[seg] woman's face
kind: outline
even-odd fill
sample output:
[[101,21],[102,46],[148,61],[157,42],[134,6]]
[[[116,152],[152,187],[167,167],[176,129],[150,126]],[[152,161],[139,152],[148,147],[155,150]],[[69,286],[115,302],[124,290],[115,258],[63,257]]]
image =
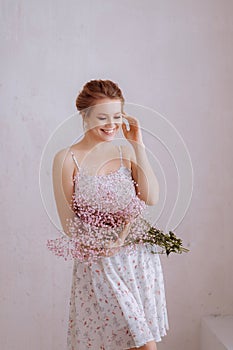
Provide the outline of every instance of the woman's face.
[[122,104],[120,99],[114,99],[104,98],[99,100],[94,106],[92,106],[87,116],[84,116],[85,131],[89,133],[93,137],[97,140],[102,141],[111,141],[115,137],[121,126],[122,122]]

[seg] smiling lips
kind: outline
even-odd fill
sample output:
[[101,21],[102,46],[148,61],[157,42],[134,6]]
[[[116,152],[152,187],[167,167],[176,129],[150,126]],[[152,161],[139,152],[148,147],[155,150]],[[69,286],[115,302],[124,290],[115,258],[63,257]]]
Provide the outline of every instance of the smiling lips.
[[112,128],[110,129],[101,129],[101,131],[102,131],[108,135],[109,135],[113,134],[116,129],[117,128]]

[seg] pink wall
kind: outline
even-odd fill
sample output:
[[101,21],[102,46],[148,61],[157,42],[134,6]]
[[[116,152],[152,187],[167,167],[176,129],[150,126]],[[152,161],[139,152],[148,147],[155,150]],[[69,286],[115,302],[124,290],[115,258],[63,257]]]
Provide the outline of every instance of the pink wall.
[[232,1],[129,1],[72,1],[66,2],[6,1],[1,0],[1,44],[2,48],[1,81],[2,112],[1,117],[2,181],[1,221],[2,225],[0,264],[1,278],[0,349],[5,350],[64,350],[65,346],[72,267],[72,263],[58,260],[46,248],[46,240],[55,236],[54,229],[42,205],[38,184],[40,157],[46,141],[57,125],[76,111],[74,101],[79,90],[86,81],[95,78],[112,79],[119,83],[128,101],[154,108],[170,120],[184,138],[192,159],[194,174],[194,187],[191,205],[177,231],[192,251],[188,254],[179,256],[161,257],[164,272],[170,328],[168,335],[157,347],[162,350],[199,350],[200,318],[208,314],[233,314],[232,245],[232,152],[233,144],[232,140],[233,36],[232,14],[233,5]]

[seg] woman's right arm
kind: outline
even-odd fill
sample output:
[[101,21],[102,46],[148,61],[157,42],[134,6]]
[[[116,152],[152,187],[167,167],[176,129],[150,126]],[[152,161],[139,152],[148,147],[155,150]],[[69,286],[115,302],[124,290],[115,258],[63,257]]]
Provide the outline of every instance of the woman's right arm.
[[53,162],[53,187],[54,193],[57,209],[62,227],[63,228],[63,232],[69,236],[71,236],[68,230],[68,222],[75,217],[75,213],[72,209],[72,197],[74,190],[73,173],[74,175],[74,163],[70,153],[67,152],[67,148],[58,152],[55,156]]

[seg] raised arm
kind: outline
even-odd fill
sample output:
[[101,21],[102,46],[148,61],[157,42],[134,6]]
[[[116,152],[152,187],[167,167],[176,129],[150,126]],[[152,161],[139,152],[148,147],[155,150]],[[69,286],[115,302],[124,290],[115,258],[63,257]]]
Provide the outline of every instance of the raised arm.
[[132,175],[135,181],[138,185],[136,188],[137,196],[141,199],[148,205],[152,206],[157,204],[159,199],[159,186],[158,181],[152,169],[150,164],[146,153],[145,146],[140,144],[135,144],[132,151],[131,156],[131,163]]
[[129,116],[124,113],[124,117],[127,119],[130,126],[130,130],[127,130],[125,122],[122,125],[122,129],[125,136],[132,146],[133,149],[127,146],[130,157],[132,173],[133,178],[138,185],[136,188],[137,196],[141,199],[148,205],[154,205],[158,203],[159,197],[159,185],[156,176],[153,171],[148,159],[143,141],[141,132],[138,120],[135,117]]
[[58,152],[55,156],[53,162],[53,186],[57,209],[62,227],[65,234],[70,235],[67,224],[69,220],[74,218],[75,214],[72,208],[72,197],[74,189],[73,177],[74,169],[74,164],[71,155],[65,149]]

